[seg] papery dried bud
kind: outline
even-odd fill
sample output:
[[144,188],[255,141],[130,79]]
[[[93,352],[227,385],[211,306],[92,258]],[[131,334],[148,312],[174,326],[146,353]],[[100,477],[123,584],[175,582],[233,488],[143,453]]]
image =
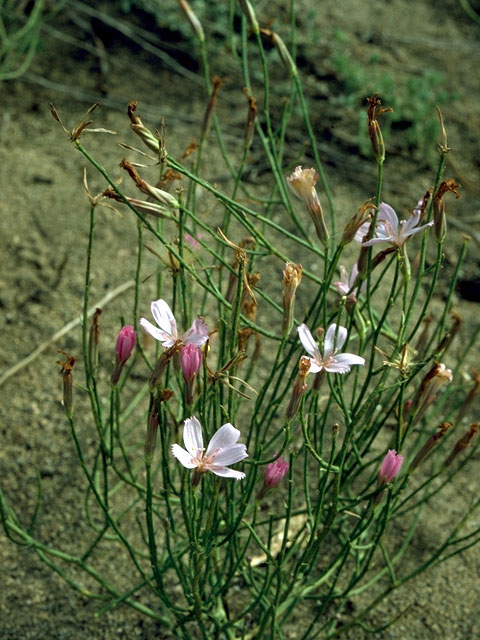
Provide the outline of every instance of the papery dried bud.
[[255,296],[253,290],[257,285],[261,277],[260,271],[255,273],[249,273],[246,278],[246,285],[243,290],[242,295],[242,312],[249,320],[253,321],[255,320],[258,304]]
[[[367,224],[372,220],[374,212],[376,208],[374,204],[369,199],[365,203],[360,206],[354,215],[347,223],[344,229],[341,244],[345,245],[351,242],[355,237],[360,228]],[[368,227],[364,229],[364,235],[368,233]]]
[[468,396],[462,404],[457,415],[456,420],[456,424],[460,424],[463,419],[466,415],[470,408],[474,400],[477,395],[480,388],[480,373],[476,370],[472,368],[472,373],[474,385],[470,390]]
[[285,44],[281,38],[278,34],[269,29],[260,29],[260,33],[265,36],[269,38],[270,42],[274,45],[278,52],[281,60],[284,65],[291,75],[293,76],[297,74],[297,69],[296,65],[289,52]]
[[444,364],[440,363],[435,363],[431,370],[426,374],[421,383],[413,403],[412,409],[415,413],[415,422],[418,422],[423,416],[426,410],[434,401],[440,388],[446,384],[451,382],[453,378],[451,369],[446,368]]
[[469,430],[456,444],[454,448],[450,454],[443,463],[442,468],[444,469],[451,465],[454,460],[459,453],[469,446],[471,442],[475,436],[478,432],[480,425],[480,423],[472,423]]
[[453,340],[459,331],[463,321],[461,316],[455,312],[451,312],[451,317],[454,319],[450,328],[447,332],[443,343],[441,352],[443,356],[451,345]]
[[181,349],[183,345],[182,341],[178,340],[174,345],[164,351],[159,357],[150,377],[149,383],[150,389],[155,389],[159,383],[160,379],[167,367],[170,361]]
[[250,327],[245,327],[238,330],[238,350],[241,352],[246,351],[247,345],[249,340],[252,335],[256,334],[255,330]]
[[295,416],[298,411],[301,399],[308,386],[305,381],[311,366],[310,358],[306,356],[301,356],[299,363],[299,372],[294,382],[292,394],[289,404],[286,410],[286,420],[289,421]]
[[95,375],[98,364],[98,349],[100,336],[99,317],[102,313],[102,309],[97,308],[94,313],[91,326],[90,325],[88,348],[88,355],[90,371],[92,375]]
[[249,105],[246,124],[245,128],[244,143],[246,149],[250,148],[253,138],[255,123],[257,112],[257,102],[255,98],[251,96],[247,87],[245,87],[244,91],[248,97]]
[[287,182],[293,193],[305,203],[315,227],[316,233],[321,242],[327,247],[329,235],[324,219],[322,207],[315,187],[318,178],[318,174],[316,170],[312,168],[302,170],[302,166],[297,166],[295,170],[291,175],[287,177]]
[[393,112],[393,108],[380,108],[381,100],[376,93],[373,97],[368,98],[369,106],[367,111],[368,125],[368,131],[371,143],[371,147],[374,155],[378,163],[383,163],[385,158],[385,148],[380,126],[377,119],[379,115],[388,112]]
[[218,93],[221,86],[223,82],[219,77],[215,75],[212,80],[213,86],[211,94],[209,98],[204,116],[201,135],[204,137],[207,135],[210,127],[212,118],[216,105],[218,97]]
[[436,105],[437,112],[439,119],[442,139],[438,146],[439,151],[442,155],[446,155],[450,150],[447,139],[447,133],[444,125],[443,118],[440,108]]
[[186,0],[178,0],[181,8],[184,12],[195,34],[199,41],[203,43],[205,39],[203,28],[197,16],[192,10],[190,6]]
[[414,471],[420,464],[434,447],[438,444],[452,425],[452,422],[443,422],[439,427],[437,432],[428,439],[419,451],[410,465],[409,472]]
[[446,193],[451,192],[455,194],[456,199],[461,197],[457,190],[461,185],[457,183],[452,179],[449,179],[442,182],[434,196],[433,203],[433,213],[434,227],[437,238],[440,242],[444,240],[446,233],[446,213],[445,200],[444,200]]
[[418,355],[421,356],[424,354],[426,346],[428,342],[430,327],[432,320],[432,316],[425,316],[422,321],[423,325],[423,329],[415,348]]
[[112,375],[112,384],[117,384],[119,380],[125,364],[130,357],[136,344],[136,333],[134,329],[131,325],[125,325],[120,331],[117,337],[116,346],[116,364],[115,369]]
[[102,196],[124,203],[126,199],[131,205],[144,214],[151,215],[157,218],[163,218],[169,215],[165,207],[159,204],[132,198],[127,196],[121,197],[109,186],[102,194]]
[[269,490],[277,486],[285,476],[289,469],[289,462],[285,460],[281,456],[276,460],[268,464],[265,469],[262,488],[256,500],[262,500],[268,491]]
[[125,159],[120,162],[120,167],[126,170],[137,186],[143,193],[150,196],[166,207],[174,208],[178,208],[179,204],[175,197],[166,191],[159,189],[151,185],[142,179],[132,164]]
[[239,0],[240,8],[241,6],[242,11],[247,19],[250,28],[253,33],[259,33],[259,25],[253,8],[249,1],[250,0]]
[[136,109],[138,104],[137,101],[132,101],[128,104],[127,111],[131,123],[131,127],[135,134],[139,136],[147,147],[158,154],[160,149],[160,145],[159,141],[151,131],[144,126],[142,120],[136,113]]
[[151,464],[155,450],[159,421],[159,414],[156,400],[153,396],[147,422],[147,431],[144,448],[144,454],[146,463]]
[[296,291],[302,279],[302,266],[287,261],[283,275],[283,323],[282,328],[284,337],[288,336],[293,326],[294,320],[295,299]]
[[75,356],[69,356],[64,350],[59,350],[65,357],[65,361],[56,361],[61,366],[61,370],[63,381],[63,403],[67,417],[71,419],[73,415],[73,380],[72,373],[76,360]]

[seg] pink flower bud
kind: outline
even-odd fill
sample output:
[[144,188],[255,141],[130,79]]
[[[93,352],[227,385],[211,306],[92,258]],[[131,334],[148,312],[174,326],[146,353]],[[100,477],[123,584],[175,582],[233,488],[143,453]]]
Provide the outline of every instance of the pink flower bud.
[[131,325],[126,325],[119,332],[116,343],[116,364],[115,369],[112,375],[112,384],[116,385],[118,382],[125,364],[130,357],[136,343],[136,333],[134,329]]
[[280,456],[278,459],[271,463],[267,465],[264,475],[264,482],[267,488],[272,488],[278,485],[283,478],[287,472],[289,468],[289,463]]
[[188,344],[181,349],[181,363],[183,376],[185,380],[192,380],[197,374],[200,368],[202,360],[202,353],[200,348],[192,344]]
[[268,464],[265,470],[262,488],[256,500],[261,500],[266,496],[267,491],[277,486],[288,471],[289,467],[289,463],[280,456],[277,460]]
[[118,335],[116,343],[116,349],[117,361],[124,364],[129,358],[136,344],[136,333],[134,329],[131,325],[125,325],[121,330]]
[[201,365],[202,359],[202,353],[200,347],[196,346],[193,344],[187,344],[186,346],[182,347],[180,357],[181,355],[181,363],[182,371],[185,382],[185,400],[187,405],[192,405],[194,400],[195,386],[195,376],[197,375]]
[[381,465],[380,470],[378,474],[378,478],[380,485],[384,485],[391,482],[398,474],[400,470],[403,463],[404,458],[400,455],[394,450],[389,450],[386,455]]

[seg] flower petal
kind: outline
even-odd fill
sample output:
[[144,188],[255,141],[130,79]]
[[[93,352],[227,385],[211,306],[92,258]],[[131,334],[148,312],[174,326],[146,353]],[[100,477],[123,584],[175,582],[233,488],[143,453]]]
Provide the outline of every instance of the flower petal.
[[[343,353],[335,356],[330,364],[326,369],[327,371],[334,372],[344,373],[350,371],[350,366],[355,365],[364,365],[366,360],[362,357],[355,354],[349,353]],[[340,369],[345,369],[345,371],[340,371]]]
[[206,451],[206,456],[216,449],[223,449],[228,448],[236,444],[240,435],[240,431],[234,427],[229,422],[219,428],[210,441]]
[[[334,323],[329,326],[327,330],[324,341],[324,360],[326,360],[335,352],[341,349],[346,340],[347,336],[347,329],[341,325],[337,325]],[[336,345],[335,342],[335,334],[336,336]]]
[[168,304],[162,299],[151,302],[151,312],[157,324],[164,333],[173,341],[172,344],[178,339],[176,322],[175,318]]
[[304,348],[310,355],[315,357],[320,361],[320,356],[318,346],[313,337],[310,331],[306,325],[302,324],[297,329],[300,340]]
[[227,467],[219,467],[214,469],[212,467],[211,471],[216,475],[222,477],[231,478],[235,478],[236,480],[240,480],[246,478],[245,473],[231,469]]
[[389,236],[387,237],[380,237],[371,239],[367,241],[362,244],[363,247],[367,247],[372,246],[381,242],[385,242],[387,241],[393,243],[394,243],[395,239],[394,236]]
[[379,207],[378,215],[377,219],[380,221],[387,221],[391,225],[392,229],[397,229],[399,224],[398,218],[396,213],[392,207],[386,203],[382,202]]
[[431,227],[434,223],[434,221],[432,221],[428,223],[419,227],[411,228],[405,231],[404,233],[405,237],[408,237],[425,229]]
[[188,331],[183,335],[182,339],[185,345],[191,344],[195,346],[202,346],[208,339],[208,328],[205,322],[202,317],[197,317]]
[[160,341],[165,348],[171,347],[175,342],[171,337],[162,330],[156,327],[145,318],[140,318],[139,323],[149,334],[157,340]]
[[311,364],[308,373],[313,373],[311,374],[317,373],[324,369],[324,366],[322,362],[317,360],[316,358],[309,358]]
[[184,467],[189,468],[195,468],[197,465],[197,461],[193,458],[191,454],[186,451],[181,447],[177,444],[173,444],[171,449],[173,456],[177,458]]
[[191,455],[195,456],[199,450],[203,450],[203,445],[202,428],[200,423],[197,418],[192,416],[184,421],[183,439],[186,448],[190,453]]
[[215,456],[213,462],[212,466],[214,467],[217,465],[224,466],[236,463],[245,458],[249,456],[248,455],[245,444],[235,444],[220,450]]

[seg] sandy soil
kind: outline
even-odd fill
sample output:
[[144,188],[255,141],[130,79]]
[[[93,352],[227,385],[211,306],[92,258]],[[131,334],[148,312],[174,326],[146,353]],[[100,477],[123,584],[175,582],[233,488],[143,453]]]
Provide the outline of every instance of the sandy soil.
[[[170,153],[178,156],[197,135],[205,102],[202,85],[174,74],[165,65],[116,35],[105,36],[108,75],[100,75],[98,58],[45,32],[42,38],[43,47],[26,77],[2,85],[0,168],[1,199],[0,206],[0,376],[81,312],[89,209],[80,179],[85,160],[73,149],[49,113],[48,102],[54,102],[69,127],[96,98],[107,104],[96,117],[97,125],[118,131],[122,140],[137,146],[123,110],[130,99],[139,99],[146,122],[157,127],[161,116],[166,118]],[[356,106],[338,102],[338,92],[346,91],[331,58],[338,50],[338,33],[348,34],[344,46],[362,62],[380,55],[384,68],[394,77],[421,77],[425,67],[442,73],[459,98],[443,108],[453,154],[449,174],[464,184],[462,200],[456,203],[450,227],[452,242],[446,246],[446,274],[454,262],[463,230],[472,231],[471,254],[461,275],[469,301],[457,297],[456,306],[470,328],[478,321],[478,242],[470,219],[478,208],[478,136],[480,129],[477,74],[471,72],[480,62],[479,28],[453,0],[440,3],[394,1],[383,4],[346,0],[318,5],[300,0],[299,27],[318,29],[320,60],[312,40],[300,46],[301,55],[309,63],[306,82],[313,104],[314,124],[329,137],[321,149],[340,210],[347,213],[372,194],[375,177],[371,162],[351,152],[356,128]],[[36,499],[36,468],[43,481],[43,503],[35,531],[38,538],[61,548],[74,548],[85,530],[76,506],[81,499],[81,477],[61,405],[61,385],[56,362],[58,347],[79,353],[80,333],[77,327],[59,342],[51,343],[39,357],[7,380],[0,388],[0,481],[6,494],[24,522],[29,522]],[[70,590],[28,549],[12,545],[1,532],[0,554],[0,637],[5,640],[62,639],[165,638],[161,626],[124,607],[96,618],[97,605]],[[370,615],[367,623],[377,627],[404,610],[398,625],[375,635],[381,639],[460,640],[479,638],[480,551],[473,548],[399,590]],[[136,221],[104,210],[99,217],[92,297],[94,302],[133,276],[136,235]],[[402,143],[402,131],[393,131],[384,197],[408,208],[430,184],[432,173],[423,159]],[[478,459],[467,467],[444,502],[432,504],[406,561],[410,567],[427,552],[478,487]],[[88,140],[88,149],[117,176],[121,152],[110,139],[93,135]],[[108,330],[118,325],[119,316],[130,313],[130,303],[120,297],[105,310],[102,347],[106,364],[114,346]],[[219,109],[226,117],[237,98],[233,81],[220,98]],[[240,132],[244,115],[228,117],[230,144]],[[56,27],[68,34],[89,38],[66,17]],[[89,169],[89,183],[93,194],[105,186]],[[216,61],[220,71],[224,71],[221,44]],[[83,437],[92,439],[85,419]],[[349,637],[364,638],[360,628]],[[118,580],[128,582],[127,569]],[[293,626],[286,637],[296,637]],[[361,599],[351,606],[362,609]]]

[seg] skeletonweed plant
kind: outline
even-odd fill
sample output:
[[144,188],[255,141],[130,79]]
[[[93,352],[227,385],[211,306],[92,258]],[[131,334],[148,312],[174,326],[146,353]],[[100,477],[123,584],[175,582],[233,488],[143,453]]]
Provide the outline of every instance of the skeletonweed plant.
[[[82,338],[85,381],[81,386],[73,355],[63,361],[64,406],[87,490],[86,516],[91,536],[68,551],[40,541],[20,520],[2,492],[0,516],[11,541],[29,546],[83,596],[99,598],[105,610],[125,604],[162,623],[165,638],[287,638],[289,620],[294,620],[297,639],[334,638],[374,615],[374,606],[419,573],[480,541],[480,528],[468,518],[480,506],[477,495],[447,534],[439,531],[436,549],[420,558],[416,567],[404,562],[427,501],[439,501],[476,452],[478,423],[470,423],[469,412],[480,384],[478,374],[465,383],[465,360],[479,328],[457,360],[449,349],[461,324],[457,314],[450,318],[455,280],[466,249],[464,245],[446,294],[444,310],[433,321],[429,309],[440,279],[446,231],[445,196],[459,186],[445,178],[446,134],[440,147],[438,171],[427,194],[412,194],[412,212],[400,217],[381,197],[385,150],[378,115],[387,116],[377,95],[369,99],[368,124],[378,175],[376,192],[345,221],[338,217],[321,161],[296,64],[282,39],[270,29],[261,29],[249,0],[241,1],[241,70],[249,97],[244,144],[228,148],[215,109],[220,80],[210,84],[204,31],[186,2],[181,1],[200,44],[209,100],[197,148],[181,162],[168,153],[166,139],[143,124],[134,102],[127,106],[131,128],[146,147],[149,169],[125,157],[120,164],[130,182],[122,184],[92,157],[82,139],[92,114],[67,133],[72,143],[105,179],[105,191],[91,199]],[[129,324],[117,331],[115,363],[105,377],[99,357],[98,314],[89,322],[91,263],[95,255],[94,224],[100,224],[98,205],[113,202],[137,223],[138,243]],[[269,59],[285,67],[310,145],[314,168],[302,169],[286,157],[283,141],[293,113],[287,109],[278,123],[270,110]],[[245,176],[252,144],[264,152],[271,180],[257,189]],[[216,138],[231,179],[223,190],[216,186],[204,154]],[[105,545],[114,545],[121,567],[132,565],[129,584],[120,581],[114,568],[100,563]],[[251,61],[258,59],[263,80],[264,108],[257,107]],[[145,261],[145,236],[157,256],[168,263]],[[88,450],[81,434],[96,431],[96,451]],[[266,56],[265,37],[275,48]],[[353,598],[357,604],[354,614],[347,609]]]

